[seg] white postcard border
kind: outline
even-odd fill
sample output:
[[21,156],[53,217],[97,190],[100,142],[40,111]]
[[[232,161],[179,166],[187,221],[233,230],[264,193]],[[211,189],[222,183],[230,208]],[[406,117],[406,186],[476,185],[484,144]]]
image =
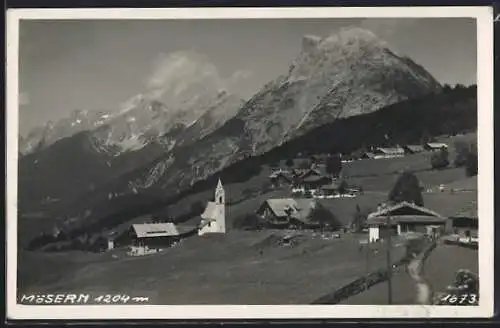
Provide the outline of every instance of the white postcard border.
[[[7,77],[6,90],[7,100],[6,115],[7,129],[6,184],[7,190],[6,205],[7,213],[6,217],[7,263],[6,275],[7,305],[7,319],[64,319],[68,320],[99,319],[270,319],[379,318],[458,318],[491,317],[493,313],[494,272],[493,268],[494,246],[493,180],[494,176],[493,153],[493,11],[490,7],[303,7],[299,8],[235,8],[103,9],[13,9],[7,11],[7,59],[6,63]],[[249,305],[121,305],[105,306],[93,305],[77,306],[21,305],[16,303],[17,267],[17,211],[18,137],[18,71],[19,23],[20,19],[52,20],[57,19],[230,19],[322,18],[390,18],[469,17],[477,19],[478,147],[479,164],[478,187],[478,211],[481,222],[479,226],[479,249],[480,305],[472,307],[410,305],[406,306],[374,305]]]

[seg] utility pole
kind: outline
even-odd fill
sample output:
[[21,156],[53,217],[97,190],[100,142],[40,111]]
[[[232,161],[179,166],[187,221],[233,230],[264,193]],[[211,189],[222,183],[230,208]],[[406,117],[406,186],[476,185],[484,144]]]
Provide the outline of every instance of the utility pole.
[[366,291],[369,287],[369,281],[368,277],[370,273],[370,270],[369,261],[371,253],[370,241],[369,239],[367,244],[366,245],[365,254],[366,274],[365,285],[365,289]]
[[392,249],[391,240],[392,228],[391,221],[391,217],[387,215],[387,231],[386,246],[387,270],[387,274],[388,296],[388,304],[391,305],[392,303],[392,274],[391,247]]

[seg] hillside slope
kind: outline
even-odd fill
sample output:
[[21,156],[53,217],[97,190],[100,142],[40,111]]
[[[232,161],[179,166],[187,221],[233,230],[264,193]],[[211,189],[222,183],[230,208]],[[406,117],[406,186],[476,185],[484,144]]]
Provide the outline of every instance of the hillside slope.
[[[430,96],[417,100],[410,100],[384,108],[374,113],[342,119],[323,127],[319,127],[304,135],[280,146],[260,156],[251,157],[230,166],[185,190],[163,190],[159,188],[149,188],[141,192],[128,194],[111,199],[107,198],[109,191],[117,187],[117,183],[127,183],[130,178],[126,175],[112,181],[103,187],[87,194],[65,208],[59,213],[71,213],[79,228],[83,223],[85,231],[99,232],[105,227],[109,228],[142,215],[152,214],[176,203],[182,208],[181,214],[186,212],[193,201],[200,200],[205,201],[212,193],[213,187],[220,176],[228,188],[230,198],[240,196],[230,185],[239,186],[240,192],[251,185],[259,189],[267,175],[261,172],[263,166],[272,164],[279,160],[296,157],[297,153],[312,154],[339,150],[346,152],[356,151],[364,145],[376,144],[380,141],[388,141],[383,137],[390,134],[392,143],[402,142],[419,143],[422,136],[427,134],[431,136],[451,134],[477,129],[477,111],[476,88],[472,87]],[[386,189],[391,187],[392,176],[409,161],[414,161],[410,158],[404,158],[393,168],[388,164],[377,161],[373,162],[373,168],[365,163],[353,163],[345,169],[351,183],[360,183],[358,178],[366,174],[371,175],[361,183],[368,191],[371,187],[365,183],[383,181]],[[430,168],[430,161],[424,156],[418,159],[419,163],[408,163],[419,168]],[[466,176],[462,169],[452,169],[454,175]],[[435,176],[447,176],[446,172],[428,172]],[[314,140],[330,140],[330,143],[319,143]]]

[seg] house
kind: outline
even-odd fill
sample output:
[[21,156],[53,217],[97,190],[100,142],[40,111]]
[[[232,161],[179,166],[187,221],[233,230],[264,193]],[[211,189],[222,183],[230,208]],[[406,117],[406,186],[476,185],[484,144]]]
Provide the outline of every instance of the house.
[[331,182],[330,178],[323,176],[311,175],[299,180],[298,183],[299,188],[303,188],[306,190],[314,190],[319,189],[323,186]]
[[369,229],[369,241],[374,243],[388,234],[395,235],[404,235],[410,233],[422,233],[433,234],[440,233],[446,226],[447,218],[429,209],[407,202],[402,202],[395,205],[381,207],[375,212],[369,214],[366,223]]
[[278,170],[273,172],[269,175],[269,178],[273,186],[277,187],[290,185],[293,183],[293,179],[289,172],[281,169]]
[[326,172],[326,168],[323,166],[314,167],[306,170],[300,171],[295,171],[294,184],[297,188],[302,188],[308,190],[319,189],[320,187],[330,183],[331,182],[331,178],[327,176]]
[[442,149],[443,148],[447,149],[448,147],[449,146],[445,143],[427,143],[425,144],[424,145],[424,149],[428,151],[438,151]]
[[448,229],[456,236],[460,239],[468,239],[469,242],[475,239],[477,242],[478,234],[478,220],[477,201],[473,201],[466,204],[460,209],[455,213],[449,217],[448,225]]
[[217,186],[215,190],[215,194],[214,201],[208,202],[204,211],[201,215],[201,222],[199,226],[198,234],[201,235],[215,233],[226,233],[225,203],[225,192],[221,181],[219,178]]
[[424,146],[420,145],[407,145],[403,147],[405,154],[409,155],[410,154],[414,154],[424,152],[425,150]]
[[256,212],[257,216],[263,221],[265,226],[275,228],[282,228],[315,229],[335,223],[333,214],[321,206],[316,200],[303,198],[296,199],[290,198],[283,198],[281,199],[269,199],[264,202]]
[[383,158],[391,158],[402,157],[406,154],[405,153],[404,149],[400,147],[389,148],[383,147],[378,147],[373,150],[375,160],[376,159]]
[[142,223],[134,224],[127,230],[115,238],[108,240],[108,248],[113,248],[116,242],[122,245],[127,244],[142,247],[146,246],[150,248],[168,247],[181,239],[195,234],[197,230],[197,226],[177,226],[173,223],[169,222],[167,223]]

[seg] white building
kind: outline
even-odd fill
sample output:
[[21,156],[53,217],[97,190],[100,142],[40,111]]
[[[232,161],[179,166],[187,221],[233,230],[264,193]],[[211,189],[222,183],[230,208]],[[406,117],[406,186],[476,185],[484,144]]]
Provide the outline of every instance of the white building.
[[368,217],[366,222],[369,228],[369,242],[376,242],[389,234],[394,235],[402,235],[418,233],[435,234],[444,229],[447,219],[439,214],[429,209],[406,202],[402,202],[398,204],[384,208],[380,208],[377,212],[371,213]]
[[198,231],[198,235],[203,235],[209,233],[226,233],[225,206],[225,192],[221,180],[219,179],[215,192],[215,196],[214,201],[208,202],[206,207],[204,211],[201,216],[202,220]]

